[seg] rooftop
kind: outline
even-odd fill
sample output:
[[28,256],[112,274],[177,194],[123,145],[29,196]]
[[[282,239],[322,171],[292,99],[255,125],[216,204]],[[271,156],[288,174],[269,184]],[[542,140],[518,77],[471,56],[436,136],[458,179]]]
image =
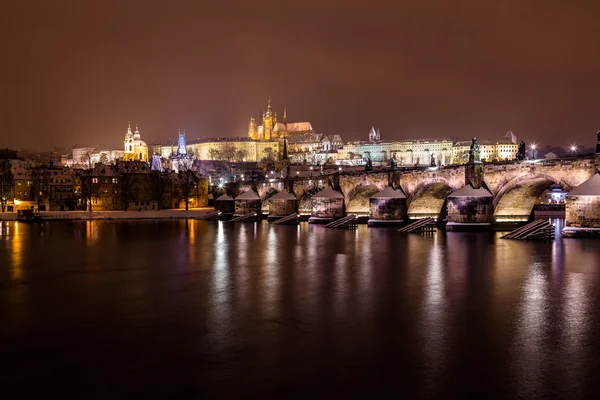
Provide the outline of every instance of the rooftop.
[[249,190],[239,195],[234,199],[236,200],[260,200],[260,198],[253,190]]
[[493,197],[492,193],[486,188],[482,186],[476,189],[470,183],[458,190],[450,194],[448,197]]
[[596,172],[596,174],[569,192],[566,196],[600,196],[600,174]]
[[406,198],[406,196],[400,188],[396,190],[391,187],[386,187],[386,188],[379,192],[371,196],[371,198]]
[[312,196],[312,198],[316,198],[335,199],[342,199],[344,198],[343,194],[337,191],[336,191],[331,187],[327,187],[319,192]]

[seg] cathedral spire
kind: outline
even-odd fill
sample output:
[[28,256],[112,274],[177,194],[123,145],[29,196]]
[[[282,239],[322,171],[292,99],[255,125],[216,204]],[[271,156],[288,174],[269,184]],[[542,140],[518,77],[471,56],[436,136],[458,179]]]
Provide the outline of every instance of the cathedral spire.
[[271,112],[272,111],[271,100],[271,96],[269,96],[268,99],[268,109],[267,107],[268,112]]
[[285,106],[284,108],[283,119],[283,123],[286,124],[287,124],[287,114]]

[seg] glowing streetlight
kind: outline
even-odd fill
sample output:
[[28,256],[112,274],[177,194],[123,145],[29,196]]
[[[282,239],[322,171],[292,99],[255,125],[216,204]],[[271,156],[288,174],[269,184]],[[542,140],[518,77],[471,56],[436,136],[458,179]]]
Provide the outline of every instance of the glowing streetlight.
[[536,148],[537,150],[537,144],[533,143],[530,146],[530,147],[532,154],[532,158],[534,159],[536,158],[535,153]]
[[570,150],[573,154],[577,153],[577,149],[578,149],[577,145],[573,144],[570,146]]

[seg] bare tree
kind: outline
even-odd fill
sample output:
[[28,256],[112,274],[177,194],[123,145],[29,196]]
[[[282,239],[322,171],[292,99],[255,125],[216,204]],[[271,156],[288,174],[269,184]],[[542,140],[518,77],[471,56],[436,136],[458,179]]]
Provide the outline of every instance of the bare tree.
[[37,203],[38,211],[42,201],[48,196],[49,186],[49,175],[48,171],[47,166],[43,165],[32,167],[32,188],[35,202]]
[[150,176],[150,187],[152,194],[153,200],[157,202],[157,206],[159,210],[163,208],[163,204],[165,199],[165,195],[170,191],[171,181],[167,173],[158,171],[151,171]]
[[221,149],[221,153],[222,159],[223,159],[229,162],[234,161],[236,157],[237,153],[237,149],[233,144],[229,143],[225,143],[222,147]]
[[14,182],[11,163],[9,159],[0,160],[0,196],[1,210],[4,214],[6,207],[7,201],[10,195]]
[[235,161],[239,162],[243,162],[246,157],[247,157],[248,153],[248,151],[244,149],[240,149],[235,152]]
[[221,155],[221,153],[218,149],[214,148],[210,148],[208,151],[208,155],[209,159],[213,160],[217,160],[220,159]]
[[135,174],[127,173],[121,173],[119,176],[119,181],[121,185],[121,192],[122,206],[124,211],[127,211],[130,202],[135,202],[139,200],[139,192],[136,184],[137,178]]
[[187,165],[182,165],[182,168],[179,169],[178,176],[178,180],[179,192],[185,203],[185,210],[188,211],[189,207],[189,201],[193,194],[195,193],[199,179],[195,171],[192,170],[191,166]]
[[93,207],[92,198],[93,200],[93,184],[92,177],[93,171],[90,169],[83,169],[78,174],[78,178],[80,181],[80,199],[83,204],[85,210],[91,212]]

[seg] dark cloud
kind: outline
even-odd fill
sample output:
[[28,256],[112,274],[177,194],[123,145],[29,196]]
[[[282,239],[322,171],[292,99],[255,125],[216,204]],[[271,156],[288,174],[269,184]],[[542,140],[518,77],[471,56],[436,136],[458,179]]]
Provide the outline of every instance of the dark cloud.
[[590,146],[600,125],[598,94],[600,87],[600,26],[597,22],[600,4],[589,1],[376,1],[218,1],[114,1],[31,1],[8,4],[0,17],[0,43],[4,51],[1,72],[0,120],[1,146],[39,148],[83,142],[119,146],[127,121],[139,122],[144,138],[151,142],[163,141],[183,127],[193,137],[245,135],[249,117],[264,108],[269,94],[279,112],[286,105],[290,120],[310,120],[319,132],[341,134],[347,140],[365,137],[371,125],[379,126],[385,138],[479,136],[485,139],[499,138],[510,128],[519,136],[561,146],[573,141]]

